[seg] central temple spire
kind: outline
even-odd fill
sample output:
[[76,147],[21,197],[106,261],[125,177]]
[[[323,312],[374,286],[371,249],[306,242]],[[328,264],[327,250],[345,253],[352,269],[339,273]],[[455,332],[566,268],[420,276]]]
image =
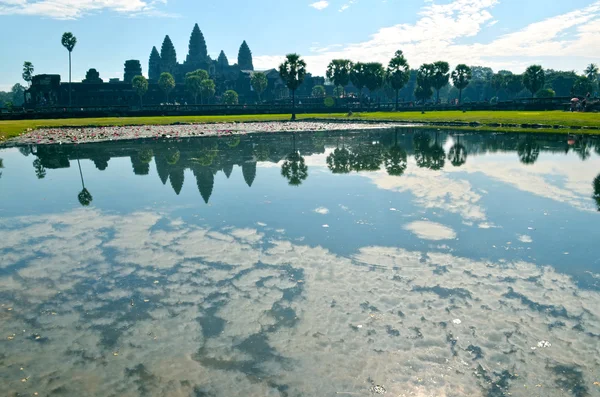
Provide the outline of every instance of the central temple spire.
[[185,62],[197,64],[201,63],[206,62],[208,56],[206,43],[203,35],[198,25],[199,24],[195,24],[189,40],[189,51]]

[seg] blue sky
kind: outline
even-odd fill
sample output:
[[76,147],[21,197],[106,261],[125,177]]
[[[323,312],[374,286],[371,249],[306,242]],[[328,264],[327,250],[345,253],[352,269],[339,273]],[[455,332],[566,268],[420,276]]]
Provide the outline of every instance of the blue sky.
[[98,69],[102,78],[122,77],[124,60],[139,59],[146,74],[149,54],[153,44],[159,48],[165,35],[169,34],[176,47],[179,61],[185,58],[189,36],[194,24],[198,23],[205,36],[210,56],[216,57],[221,50],[225,51],[231,63],[236,62],[238,47],[246,39],[254,55],[255,66],[262,69],[276,67],[285,53],[297,52],[304,56],[312,73],[323,75],[327,64],[332,58],[345,57],[355,60],[387,62],[397,48],[404,51],[412,67],[418,67],[421,63],[444,59],[454,65],[462,63],[490,66],[496,70],[507,69],[519,72],[531,63],[540,63],[546,67],[582,71],[588,63],[600,63],[600,0],[563,1],[517,0],[259,0],[252,2],[241,0],[0,0],[0,21],[4,35],[0,48],[3,55],[0,65],[0,90],[6,90],[21,79],[22,61],[33,61],[36,73],[62,74],[64,80],[68,79],[68,55],[59,43],[63,32],[72,31],[79,40],[73,54],[73,81],[80,81],[90,67]]

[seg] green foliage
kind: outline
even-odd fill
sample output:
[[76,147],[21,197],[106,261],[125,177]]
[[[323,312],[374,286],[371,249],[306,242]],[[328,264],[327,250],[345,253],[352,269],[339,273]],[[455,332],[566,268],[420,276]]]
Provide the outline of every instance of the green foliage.
[[505,76],[505,85],[506,89],[513,97],[517,94],[522,91],[524,87],[523,82],[523,76],[521,75],[511,75],[509,76]]
[[24,97],[25,87],[18,83],[11,88],[11,106],[21,106],[24,102]]
[[382,88],[385,78],[385,69],[381,63],[371,62],[373,63],[366,63],[364,71],[364,79],[365,85],[369,90],[371,94],[378,89]]
[[23,65],[23,71],[22,76],[23,80],[27,82],[30,87],[31,85],[32,79],[33,77],[34,67],[32,63],[28,61],[25,61]]
[[256,72],[252,73],[250,81],[252,86],[254,90],[257,94],[260,102],[262,93],[265,91],[268,85],[268,81],[267,76],[263,73],[259,72]]
[[139,76],[135,76],[132,80],[132,86],[137,95],[140,97],[140,103],[142,106],[142,97],[147,93],[148,89],[148,81],[144,76],[138,75]]
[[403,88],[409,80],[410,76],[410,68],[408,63],[401,50],[398,50],[390,61],[387,68],[386,73],[387,79],[390,83],[391,87],[397,92]]
[[523,85],[530,91],[533,97],[544,85],[545,83],[545,73],[543,69],[540,65],[533,65],[528,67],[523,76]]
[[589,93],[593,92],[593,84],[591,80],[587,77],[585,76],[579,76],[574,83],[572,90],[574,96],[575,95],[580,96],[584,96],[588,94]]
[[161,71],[165,72],[170,73],[174,72],[174,69],[177,63],[177,57],[175,48],[168,34],[164,39],[161,48],[160,56],[161,60]]
[[280,76],[286,85],[288,89],[295,91],[303,82],[305,78],[306,74],[306,64],[304,60],[297,54],[288,54],[284,63],[279,66],[279,70]]
[[327,96],[324,100],[324,102],[323,102],[326,107],[333,107],[335,105],[335,101],[331,96]]
[[326,93],[325,88],[321,85],[318,85],[314,86],[311,93],[313,97],[317,97],[320,98],[325,97]]
[[224,104],[229,105],[237,105],[239,100],[239,98],[237,92],[233,90],[227,90],[223,95],[222,99]]
[[343,88],[349,84],[350,80],[350,76],[353,66],[353,62],[349,60],[345,59],[337,59],[331,61],[328,66],[326,73],[326,77],[332,81],[336,87],[342,86],[342,96],[343,94]]
[[83,188],[83,189],[78,195],[78,200],[82,206],[89,206],[93,200],[93,198],[90,192],[85,188]]
[[334,87],[333,92],[333,96],[338,98],[343,96],[344,92],[344,90],[343,86],[339,85],[339,86]]
[[158,84],[160,88],[165,94],[168,102],[169,93],[175,88],[175,81],[173,77],[170,73],[164,72],[160,75],[158,82]]
[[596,202],[597,207],[599,212],[600,210],[600,174],[594,179],[593,184],[593,190],[594,192],[593,197]]
[[550,88],[546,88],[537,92],[536,97],[541,98],[551,98],[556,96],[555,91]]
[[198,25],[199,24],[195,24],[189,40],[188,50],[188,54],[186,60],[188,62],[195,63],[199,63],[207,61],[208,56],[206,43],[203,35]]
[[238,54],[238,65],[241,70],[254,70],[253,63],[252,54],[245,40],[240,47]]
[[70,32],[67,32],[62,35],[61,44],[69,51],[67,52],[72,52],[77,42],[77,40],[75,36]]
[[586,77],[592,81],[593,83],[597,80],[599,73],[599,69],[597,65],[592,63],[593,64],[588,65],[584,72]]
[[197,98],[202,92],[202,85],[203,81],[201,77],[197,75],[193,75],[187,74],[185,81],[186,90],[194,97],[195,104],[197,104]]
[[206,79],[201,82],[201,93],[203,97],[208,99],[212,98],[215,94],[216,90],[215,83],[214,81],[210,79]]
[[359,62],[354,64],[351,70],[350,75],[350,80],[357,89],[360,97],[361,93],[366,84],[366,78],[365,80],[366,72],[366,63]]
[[195,76],[200,78],[200,82],[201,81],[208,79],[209,79],[209,75],[207,71],[202,69],[197,69],[197,70],[190,72],[186,74],[186,78],[189,77]]
[[432,88],[436,69],[433,64],[423,64],[419,69],[417,73],[417,86],[414,93],[415,97],[419,100],[424,102],[429,99],[430,99],[433,94]]
[[154,156],[153,151],[152,149],[146,148],[139,151],[138,158],[142,163],[146,164],[149,164]]
[[297,152],[291,152],[286,158],[282,165],[281,171],[281,175],[288,180],[289,186],[298,186],[302,184],[302,182],[306,180],[308,176],[308,168],[305,163],[305,159]]
[[437,100],[439,101],[440,94],[440,90],[447,85],[448,85],[449,81],[450,73],[449,74],[450,68],[448,63],[444,61],[438,61],[433,64],[434,69],[433,70],[433,74],[432,78],[431,85],[437,92]]
[[384,165],[386,170],[390,176],[399,176],[403,175],[407,167],[407,154],[405,150],[398,146],[394,145],[387,150],[384,154]]
[[551,70],[546,70],[545,73],[546,74],[545,78],[546,82],[545,86],[554,90],[557,96],[567,96],[572,95],[572,89],[574,84],[578,77],[576,73],[572,71],[567,72]]
[[464,64],[460,64],[456,66],[456,67],[451,76],[454,87],[459,90],[459,102],[463,101],[462,100],[462,92],[469,84],[472,78],[472,72],[471,68]]

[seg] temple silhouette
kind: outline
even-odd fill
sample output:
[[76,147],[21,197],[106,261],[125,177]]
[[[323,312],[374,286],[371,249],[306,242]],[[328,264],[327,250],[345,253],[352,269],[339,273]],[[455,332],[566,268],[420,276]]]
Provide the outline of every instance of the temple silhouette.
[[[151,49],[147,65],[147,75],[149,82],[149,88],[143,100],[145,106],[159,105],[165,102],[165,95],[157,84],[160,73],[167,72],[173,75],[177,86],[169,96],[169,102],[176,102],[180,104],[194,104],[193,97],[186,91],[185,78],[187,73],[200,69],[207,71],[210,77],[215,83],[216,91],[212,103],[217,102],[219,97],[227,90],[234,90],[239,94],[239,104],[253,104],[258,100],[258,96],[254,91],[250,82],[251,74],[255,71],[251,49],[245,40],[241,42],[237,56],[237,62],[232,63],[222,49],[215,60],[210,57],[204,35],[196,23],[189,38],[188,52],[184,60],[180,62],[170,36],[166,35],[159,49],[155,46]],[[138,75],[144,75],[143,64],[140,60],[131,59],[124,61],[123,78],[110,78],[106,81],[95,67],[87,71],[85,79],[71,84],[72,106],[77,107],[139,106],[139,99],[131,84],[133,78]],[[31,87],[25,91],[25,107],[30,109],[46,107],[69,106],[69,82],[61,82],[61,76],[57,74],[41,74],[33,77]],[[267,101],[274,101],[289,97],[288,90],[276,69],[263,70],[269,83],[266,90],[260,98]],[[315,85],[323,85],[326,80],[322,77],[314,77],[308,74],[303,84],[297,92],[298,96],[309,95]]]

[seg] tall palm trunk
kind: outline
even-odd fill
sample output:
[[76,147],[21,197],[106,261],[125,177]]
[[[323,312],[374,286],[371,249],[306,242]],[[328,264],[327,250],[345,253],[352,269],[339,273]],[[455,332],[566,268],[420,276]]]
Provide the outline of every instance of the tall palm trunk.
[[84,181],[81,168],[79,158],[77,159],[80,175],[82,184],[82,188],[85,189]]
[[459,92],[459,105],[462,104],[462,89],[460,89]]
[[291,120],[294,121],[296,120],[295,101],[295,90],[292,90],[292,116]]
[[71,75],[71,51],[69,51],[69,107],[73,106],[72,105],[72,96]]

